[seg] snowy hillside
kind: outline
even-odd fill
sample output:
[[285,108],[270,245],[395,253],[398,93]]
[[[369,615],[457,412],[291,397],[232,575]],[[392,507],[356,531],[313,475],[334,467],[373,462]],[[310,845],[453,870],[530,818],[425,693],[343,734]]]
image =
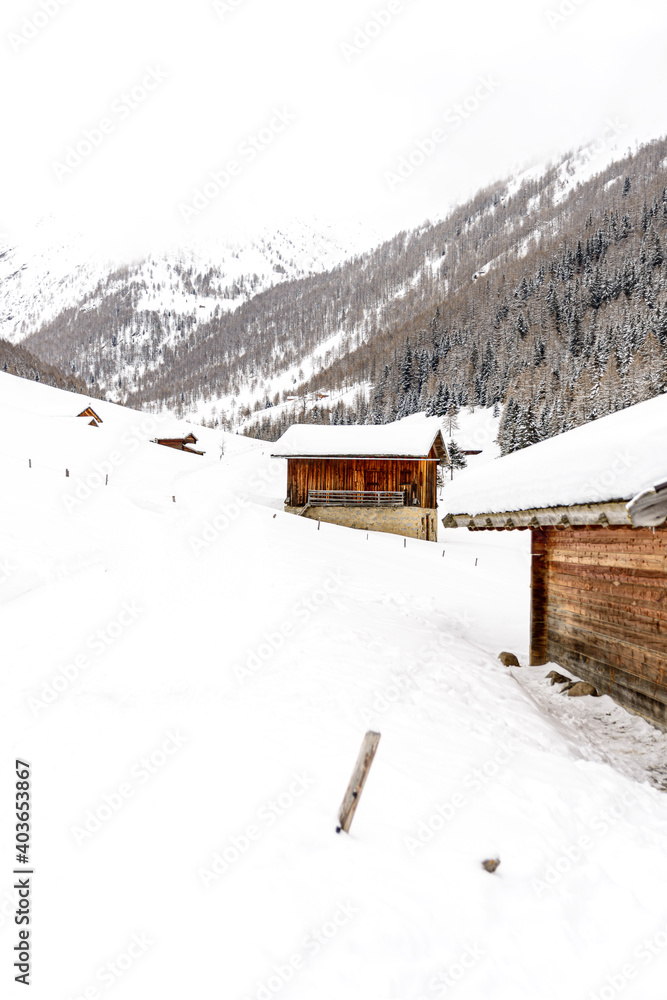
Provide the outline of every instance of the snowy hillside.
[[[153,417],[92,399],[103,422],[97,429],[76,416],[85,399],[0,373],[0,478],[0,624],[3,640],[2,724],[6,762],[17,756],[31,764],[34,999],[72,998],[132,1000],[221,997],[227,1000],[426,1000],[453,995],[462,1000],[557,1000],[608,996],[611,982],[630,1000],[663,1000],[667,946],[667,798],[662,790],[667,737],[603,699],[565,699],[547,684],[545,668],[504,669],[496,658],[501,649],[513,649],[525,664],[528,638],[528,537],[445,532],[437,545],[318,524],[282,513],[286,466],[270,457],[270,445],[196,427],[204,458],[156,446]],[[350,835],[335,835],[336,815],[364,734],[370,728],[383,735]],[[14,879],[6,863],[0,888],[0,933],[6,958],[16,943]],[[12,829],[10,767],[4,766],[2,827]],[[502,859],[495,875],[481,868],[488,858]]]
[[12,342],[18,342],[44,322],[80,301],[114,268],[114,261],[104,254],[100,255],[81,233],[72,234],[57,224],[53,218],[45,218],[17,239],[7,234],[0,235],[0,336]]
[[[272,285],[333,267],[349,257],[373,247],[380,239],[373,231],[361,225],[295,221],[274,232],[266,231],[233,240],[217,239],[177,244],[136,262],[118,247],[112,253],[102,251],[90,234],[69,231],[60,221],[48,216],[14,242],[6,235],[0,238],[0,336],[17,342],[63,311],[85,301],[88,310],[104,296],[132,281],[144,290],[136,309],[193,313],[200,319],[209,319],[217,306],[228,311]],[[209,294],[192,305],[192,289],[187,280],[174,282],[173,268],[184,274],[215,272],[216,280],[209,286]]]

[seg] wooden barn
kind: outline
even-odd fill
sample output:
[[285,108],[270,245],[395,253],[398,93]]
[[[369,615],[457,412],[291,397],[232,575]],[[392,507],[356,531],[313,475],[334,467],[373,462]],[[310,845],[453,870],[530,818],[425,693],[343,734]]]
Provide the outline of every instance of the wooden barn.
[[603,418],[464,474],[445,494],[445,527],[500,531],[530,530],[532,535],[530,664],[558,663],[629,709],[667,728],[667,452],[667,394]]
[[197,444],[198,439],[192,432],[183,437],[168,437],[156,439],[155,443],[167,447],[197,455],[202,456],[206,453],[190,446]]
[[287,491],[285,510],[299,515],[361,529],[384,531],[432,541],[437,541],[437,466],[450,462],[438,419],[424,420],[408,420],[384,425],[292,425],[274,447],[273,456],[287,459]]
[[89,421],[89,425],[97,427],[103,422],[102,418],[97,414],[90,405],[77,415],[79,417],[86,417],[91,418]]

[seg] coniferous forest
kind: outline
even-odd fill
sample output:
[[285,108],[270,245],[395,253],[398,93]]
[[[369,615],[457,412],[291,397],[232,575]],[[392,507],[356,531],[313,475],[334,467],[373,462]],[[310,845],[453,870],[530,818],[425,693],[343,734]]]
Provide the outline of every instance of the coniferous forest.
[[15,345],[4,339],[0,338],[0,370],[19,377],[39,382],[58,388],[83,394],[86,390],[85,382],[75,376],[64,373],[56,367],[42,361],[29,351],[20,345]]

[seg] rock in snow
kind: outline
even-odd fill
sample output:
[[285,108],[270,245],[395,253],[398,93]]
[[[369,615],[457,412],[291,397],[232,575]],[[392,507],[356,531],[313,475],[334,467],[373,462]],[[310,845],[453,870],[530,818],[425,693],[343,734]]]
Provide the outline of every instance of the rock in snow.
[[520,666],[519,660],[514,653],[508,652],[502,652],[499,654],[499,658],[503,665],[507,667],[514,666]]
[[597,697],[598,693],[595,687],[589,683],[583,682],[576,682],[566,689],[567,695],[571,697],[590,696]]

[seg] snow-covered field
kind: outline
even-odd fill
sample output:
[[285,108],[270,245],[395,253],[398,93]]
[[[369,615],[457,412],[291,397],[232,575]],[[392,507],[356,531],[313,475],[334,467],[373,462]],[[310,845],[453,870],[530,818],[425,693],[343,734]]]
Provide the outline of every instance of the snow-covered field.
[[[496,655],[509,648],[526,664],[528,636],[528,536],[443,531],[438,545],[324,525],[284,514],[285,463],[270,458],[270,446],[196,427],[204,459],[150,444],[164,430],[145,415],[92,400],[104,423],[98,429],[77,418],[83,399],[0,373],[0,507],[3,768],[0,930],[5,981],[10,975],[17,935],[12,851],[14,758],[30,761],[32,776],[32,996],[38,1000],[216,998],[227,1000],[412,1000],[445,997],[463,1000],[664,1000],[667,960],[667,799],[658,786],[667,737],[603,699],[565,699],[543,679],[548,668],[503,668]],[[335,834],[337,811],[366,730],[383,735],[350,835]],[[502,859],[494,875],[480,866],[488,858]]]

